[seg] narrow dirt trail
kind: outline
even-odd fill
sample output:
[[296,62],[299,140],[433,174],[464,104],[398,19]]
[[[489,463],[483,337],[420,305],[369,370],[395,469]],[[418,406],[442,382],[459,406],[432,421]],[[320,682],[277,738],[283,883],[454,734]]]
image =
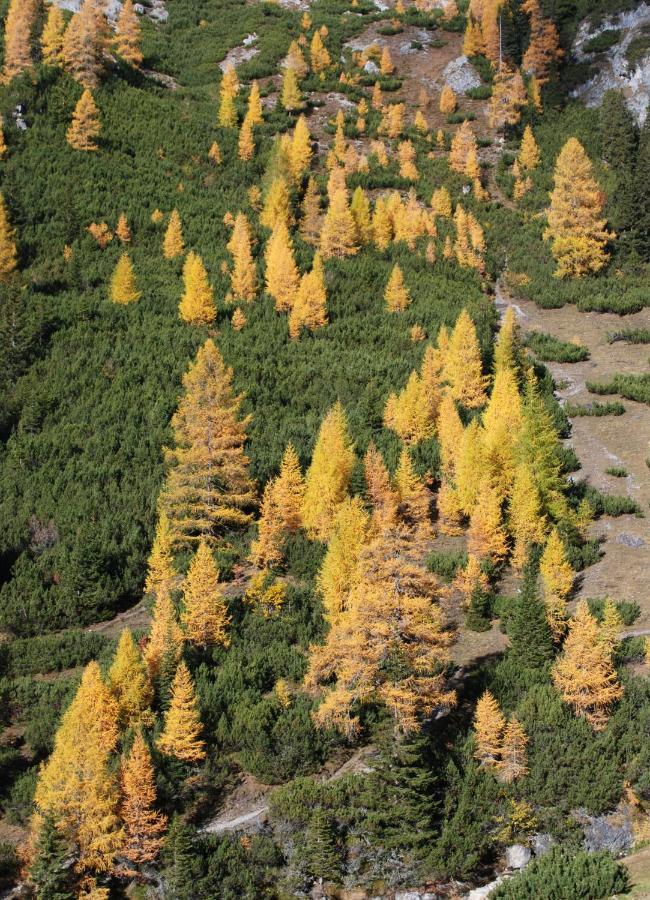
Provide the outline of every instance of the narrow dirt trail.
[[[577,340],[589,349],[591,358],[581,363],[546,363],[558,386],[557,393],[561,401],[583,404],[617,398],[599,397],[588,392],[585,382],[607,380],[615,373],[637,373],[648,371],[648,345],[608,344],[607,335],[623,328],[650,328],[650,309],[623,318],[612,314],[579,312],[575,306],[568,305],[560,309],[540,309],[531,301],[512,299],[498,290],[497,305],[502,309],[512,304],[524,331],[540,330],[566,341]],[[596,488],[606,493],[628,496],[638,502],[646,516],[650,514],[650,469],[646,463],[650,449],[650,406],[622,399],[626,411],[623,416],[577,417],[572,419],[572,432],[568,442],[574,449],[583,467],[575,477],[585,478]],[[629,516],[604,517],[596,521],[591,528],[591,536],[602,539],[603,559],[585,571],[578,595],[584,597],[610,596],[616,600],[630,599],[639,603],[642,613],[636,624],[639,629],[650,628],[650,600],[647,589],[647,574],[650,569],[650,519]],[[623,478],[615,477],[605,471],[614,466],[624,468],[628,474]]]

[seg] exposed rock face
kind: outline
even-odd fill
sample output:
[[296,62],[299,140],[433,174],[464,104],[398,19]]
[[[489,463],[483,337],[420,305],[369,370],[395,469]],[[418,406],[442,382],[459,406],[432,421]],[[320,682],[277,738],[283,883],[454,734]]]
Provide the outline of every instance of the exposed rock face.
[[[573,96],[579,97],[589,107],[599,106],[605,92],[610,89],[620,89],[624,94],[628,107],[640,123],[644,123],[650,104],[650,48],[632,69],[628,63],[626,52],[634,39],[639,37],[643,28],[650,25],[650,4],[643,2],[634,10],[604,19],[597,28],[591,29],[589,21],[583,22],[577,33],[571,52],[575,60],[592,62],[599,70],[596,75],[573,92]],[[584,48],[588,41],[600,34],[612,29],[621,30],[620,40],[606,52],[596,54],[587,52]]]
[[227,68],[231,66],[235,68],[242,63],[256,56],[260,51],[258,47],[252,46],[258,41],[258,35],[253,33],[246,36],[242,41],[242,45],[231,49],[223,60],[219,64],[220,71],[225,72]]
[[592,852],[603,850],[611,852],[614,856],[618,856],[628,851],[634,845],[634,837],[631,818],[629,810],[624,807],[619,807],[615,812],[597,817],[589,815],[583,810],[577,810],[577,817],[584,830],[584,846],[587,851]]
[[460,56],[449,62],[443,71],[443,77],[444,83],[448,84],[456,93],[463,93],[470,89],[479,87],[481,84],[481,80],[478,74],[466,56]]
[[503,882],[503,878],[499,877],[497,879],[484,886],[472,890],[467,896],[467,900],[484,900]]
[[507,848],[505,855],[507,868],[513,870],[523,870],[527,866],[531,859],[532,855],[530,848],[520,844],[515,844]]
[[[164,0],[150,0],[147,6],[141,3],[134,4],[135,11],[140,15],[145,15],[155,22],[160,23],[166,22],[169,16],[168,11],[165,6]],[[117,20],[123,4],[121,0],[106,0],[105,7],[108,18],[113,21]],[[64,10],[76,13],[80,10],[83,0],[50,0]]]

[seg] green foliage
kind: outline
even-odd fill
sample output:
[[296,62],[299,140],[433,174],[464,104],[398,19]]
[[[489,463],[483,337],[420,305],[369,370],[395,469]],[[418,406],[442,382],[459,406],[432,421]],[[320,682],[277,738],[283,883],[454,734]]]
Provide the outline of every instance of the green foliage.
[[492,89],[490,85],[485,85],[485,84],[478,87],[471,88],[465,91],[465,95],[470,98],[476,100],[486,100],[490,98],[492,94]]
[[523,873],[516,875],[497,888],[492,895],[497,900],[598,900],[609,897],[613,894],[626,893],[629,887],[629,877],[624,865],[616,861],[606,852],[590,853],[582,851],[574,855],[562,848],[554,847],[548,853],[532,862]]
[[[638,604],[633,601],[620,601],[615,603],[616,608],[624,625],[629,626],[633,624],[640,615],[641,610]],[[596,618],[601,622],[604,611],[605,598],[589,598],[588,601],[590,611]]]
[[102,655],[113,646],[113,642],[100,634],[71,631],[64,633],[17,640],[0,644],[0,673],[4,676],[11,678],[45,672],[56,672],[83,665]]
[[617,496],[602,493],[592,486],[584,484],[578,488],[581,492],[583,497],[587,500],[597,516],[606,515],[615,517],[623,515],[633,514],[639,517],[643,516],[642,510],[637,501],[630,497],[624,496]]
[[577,344],[563,341],[547,333],[534,331],[527,334],[525,340],[526,345],[531,349],[540,360],[571,363],[584,361],[589,359],[589,352],[587,348]]
[[586,404],[578,404],[566,403],[563,408],[565,413],[569,418],[580,417],[599,417],[612,415],[619,416],[625,414],[625,407],[619,401],[601,404],[597,402]]
[[583,46],[583,51],[591,53],[601,53],[606,51],[619,42],[621,35],[621,31],[616,29],[609,29],[604,31],[587,41]]
[[508,623],[508,633],[510,640],[509,656],[517,661],[523,668],[530,669],[543,668],[553,656],[553,649],[551,633],[546,618],[545,606],[539,595],[538,583],[539,565],[539,553],[536,549],[531,555],[525,566],[521,594],[514,608]]
[[619,394],[627,399],[643,403],[650,403],[650,374],[627,375],[616,373],[609,382],[587,382],[587,389],[591,392],[600,395]]
[[37,897],[41,900],[72,900],[74,895],[72,891],[70,868],[68,864],[68,847],[66,842],[58,832],[51,818],[46,817],[41,828],[36,848],[35,862],[30,870],[31,878],[36,887]]
[[620,478],[624,478],[628,476],[627,470],[623,467],[617,466],[606,468],[605,472],[610,475],[614,477]]
[[451,583],[457,574],[459,570],[465,567],[467,563],[467,553],[464,551],[433,551],[426,557],[426,563],[428,570],[439,576],[445,583]]
[[632,344],[645,344],[650,343],[650,329],[644,328],[630,328],[614,332],[608,333],[608,343],[614,343],[620,341]]

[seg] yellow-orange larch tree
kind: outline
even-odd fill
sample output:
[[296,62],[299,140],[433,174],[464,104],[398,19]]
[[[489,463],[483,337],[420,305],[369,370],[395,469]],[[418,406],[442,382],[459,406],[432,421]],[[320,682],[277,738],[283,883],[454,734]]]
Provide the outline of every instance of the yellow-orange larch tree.
[[457,107],[457,101],[455,93],[451,87],[447,84],[445,84],[440,95],[439,104],[440,113],[447,115],[455,112]]
[[128,875],[142,873],[142,867],[155,861],[164,842],[163,836],[167,826],[167,817],[155,809],[157,797],[155,782],[155,775],[150,753],[141,732],[137,731],[128,754],[122,761],[120,776],[122,798],[120,808],[120,814],[124,827],[124,843],[120,850],[120,858],[125,864],[118,869]]
[[293,112],[301,109],[305,106],[302,96],[297,75],[295,70],[291,68],[286,68],[283,75],[280,96],[280,105],[288,112]]
[[320,205],[321,199],[317,184],[314,178],[310,176],[302,203],[302,215],[300,223],[300,233],[303,239],[310,244],[316,244],[319,238],[321,227],[321,222]]
[[257,80],[254,80],[251,85],[248,100],[246,119],[249,120],[251,127],[262,124],[263,120],[263,112],[259,88]]
[[555,686],[566,703],[571,706],[576,714],[586,719],[595,730],[602,730],[605,726],[614,703],[621,698],[623,692],[613,666],[610,649],[601,639],[598,624],[590,612],[586,601],[579,601],[574,617],[570,620],[568,634],[563,647],[563,652],[553,665],[552,678]]
[[[381,702],[391,714],[397,734],[409,734],[419,727],[423,716],[428,716],[437,708],[455,704],[455,694],[448,689],[440,668],[448,659],[453,636],[445,627],[444,618],[438,600],[439,590],[435,579],[423,566],[413,548],[413,535],[405,525],[385,529],[365,545],[360,554],[359,567],[345,610],[329,630],[324,645],[311,647],[310,667],[306,677],[307,687],[316,692],[324,685],[324,696],[315,714],[318,726],[334,727],[350,738],[359,733],[359,706],[369,702]],[[399,668],[390,672],[386,664],[387,658],[400,659]]]
[[230,274],[232,295],[234,300],[238,302],[249,302],[255,299],[257,292],[257,273],[252,254],[252,241],[249,223],[245,214],[240,212],[236,217],[232,234],[227,246],[233,260],[233,266]]
[[265,249],[265,288],[267,293],[274,298],[276,311],[287,311],[292,308],[300,282],[300,276],[295,261],[292,242],[286,225],[282,222],[278,222],[274,229]]
[[224,70],[220,87],[220,103],[218,119],[219,124],[223,127],[235,127],[237,123],[237,112],[235,106],[235,99],[239,93],[240,87],[239,81],[234,66],[230,65]]
[[48,816],[53,820],[58,831],[68,843],[77,875],[104,873],[112,870],[115,856],[123,844],[123,835],[118,816],[119,794],[118,785],[109,765],[109,759],[118,741],[118,705],[104,681],[96,661],[86,665],[77,694],[64,714],[56,734],[52,753],[40,771],[34,798],[36,809],[33,825],[37,831],[43,817]]
[[516,463],[516,447],[522,422],[522,407],[518,384],[513,369],[500,369],[495,376],[491,394],[483,415],[482,421],[484,432],[483,442],[485,471],[489,473],[493,483],[502,499],[507,498],[511,493]]
[[475,326],[467,311],[462,309],[450,338],[444,366],[444,379],[449,386],[450,396],[469,409],[481,408],[487,401],[486,391],[487,379],[482,373],[482,361]]
[[521,115],[521,108],[527,104],[527,96],[523,80],[518,69],[512,69],[503,62],[499,67],[494,79],[493,89],[488,108],[488,114],[491,127],[501,131],[507,126],[515,125],[519,122]]
[[198,764],[206,758],[205,742],[201,739],[202,727],[194,685],[191,675],[184,661],[180,661],[172,684],[170,704],[165,716],[164,728],[156,743],[159,750],[164,754],[190,764]]
[[311,537],[323,541],[328,540],[332,532],[336,514],[340,505],[347,496],[350,479],[355,460],[354,448],[349,436],[347,418],[341,402],[337,402],[328,412],[322,422],[313,452],[311,464],[305,476],[305,491],[302,510],[302,522]]
[[175,208],[171,214],[163,241],[163,256],[168,260],[173,259],[184,254],[185,248],[183,237],[181,220],[178,212]]
[[324,270],[320,253],[316,253],[311,271],[302,276],[289,317],[289,336],[294,339],[298,337],[303,326],[312,331],[327,325],[327,296],[324,277]]
[[372,224],[370,204],[368,197],[366,193],[361,186],[358,186],[353,193],[350,208],[356,227],[358,240],[361,245],[369,244],[372,240]]
[[610,598],[606,598],[604,602],[602,619],[600,625],[600,638],[602,643],[608,648],[609,652],[613,655],[620,642],[621,633],[623,629],[623,619],[616,604]]
[[533,545],[542,545],[545,541],[547,527],[547,520],[542,510],[538,489],[529,465],[525,462],[520,462],[515,469],[513,485],[509,501],[508,514],[508,529],[514,540],[514,546],[512,554],[512,564],[517,571],[522,569]]
[[522,61],[522,71],[533,75],[538,85],[544,85],[549,79],[552,66],[562,57],[563,53],[560,47],[560,42],[558,32],[554,22],[550,19],[542,17],[539,0],[526,0],[521,6],[522,11],[528,15],[530,26],[530,41]]
[[504,728],[501,756],[498,766],[499,780],[505,783],[510,784],[528,773],[527,756],[526,748],[528,743],[528,738],[521,724],[518,719],[512,717]]
[[290,157],[290,161],[291,174],[296,181],[300,180],[304,174],[308,171],[312,156],[311,137],[305,116],[301,115],[298,119],[295,126],[291,142]]
[[526,125],[523,135],[517,159],[522,168],[529,171],[535,169],[539,164],[541,157],[539,149],[530,125]]
[[0,279],[5,280],[17,269],[17,250],[15,240],[15,231],[10,223],[4,197],[0,192]]
[[238,158],[243,161],[248,161],[253,158],[255,151],[255,145],[252,126],[251,122],[247,116],[243,120],[239,135],[238,146]]
[[395,67],[388,46],[384,46],[381,54],[380,63],[380,71],[383,76],[389,76],[393,74],[395,70]]
[[357,573],[360,553],[367,536],[369,518],[359,497],[344,498],[336,514],[326,554],[316,580],[317,587],[322,597],[326,620],[332,625],[346,609],[347,599]]
[[544,599],[547,613],[547,618],[555,639],[560,641],[566,629],[566,602],[572,590],[575,574],[567,559],[565,549],[557,528],[553,528],[547,540],[540,562],[540,574],[542,579]]
[[431,199],[431,207],[433,215],[442,218],[450,218],[452,215],[452,209],[451,198],[448,191],[445,187],[439,187],[433,193]]
[[61,63],[65,29],[65,20],[61,9],[57,4],[52,4],[49,8],[46,22],[41,37],[41,49],[43,62],[48,65],[57,65]]
[[265,488],[261,508],[261,515],[258,524],[258,536],[251,546],[251,558],[254,563],[263,567],[274,566],[283,560],[282,544],[287,535],[297,532],[302,524],[302,508],[305,486],[298,456],[292,444],[288,444],[284,453],[279,474],[276,478],[270,479]]
[[127,728],[139,723],[152,724],[153,718],[150,708],[153,698],[153,692],[146,667],[131,631],[127,628],[123,630],[120,636],[114,658],[107,677],[108,685],[118,704],[118,720],[121,728]]
[[310,46],[310,57],[311,67],[314,72],[319,73],[328,68],[331,63],[331,58],[329,52],[324,46],[320,31],[316,30],[314,34]]
[[101,132],[101,126],[98,109],[90,91],[86,89],[77,103],[66,136],[67,142],[73,149],[81,151],[95,151],[99,149],[96,139]]
[[141,30],[138,17],[134,9],[133,0],[125,0],[118,17],[115,38],[115,48],[118,55],[129,64],[137,68],[142,64],[143,58],[141,47]]
[[397,263],[393,268],[385,289],[384,297],[387,308],[390,312],[404,311],[410,303],[410,295],[404,283],[403,275],[400,267]]
[[229,647],[230,641],[227,631],[230,620],[219,579],[219,572],[208,544],[202,539],[191,562],[182,587],[183,597],[183,612],[181,618],[187,640],[194,645],[204,648],[215,645]]
[[190,324],[203,325],[213,322],[216,316],[216,312],[213,289],[209,282],[207,272],[200,256],[191,250],[187,255],[183,268],[184,291],[179,304],[179,315],[182,320]]
[[515,375],[519,375],[523,362],[523,349],[520,330],[513,306],[508,306],[502,319],[500,328],[494,344],[494,368],[495,374],[504,369],[511,369]]
[[212,340],[208,339],[198,352],[197,357],[183,378],[184,394],[171,421],[175,447],[165,452],[169,470],[160,498],[160,508],[169,518],[173,546],[189,546],[203,537],[212,545],[225,528],[246,525],[252,520],[249,510],[255,503],[255,486],[248,473],[248,460],[244,448],[250,416],[240,417],[241,396],[234,393],[232,385],[232,370],[226,367],[219,351]]
[[432,496],[423,479],[418,476],[413,465],[409,451],[405,446],[401,451],[397,468],[395,474],[394,485],[398,501],[398,506],[397,510],[400,520],[406,523],[417,537],[426,540],[432,536],[430,517],[430,511]]
[[129,254],[125,251],[120,257],[111,279],[110,290],[110,295],[111,299],[114,303],[126,305],[135,302],[141,297],[141,293],[137,288],[135,274]]
[[321,232],[320,243],[320,248],[323,259],[353,255],[358,252],[359,246],[354,219],[349,208],[347,195],[344,190],[337,190],[332,197],[326,213]]
[[592,165],[582,145],[576,138],[572,137],[566,142],[557,158],[554,174],[554,189],[550,195],[551,201],[547,217],[548,226],[543,236],[551,241],[551,250],[558,265],[555,275],[559,277],[579,277],[600,271],[607,263],[606,244],[616,236],[606,230],[606,221],[602,216],[605,198],[593,174]]
[[396,522],[398,497],[391,483],[390,476],[382,456],[375,444],[371,441],[364,457],[364,474],[367,496],[372,506],[372,517],[371,524],[373,533],[377,533]]
[[508,552],[507,536],[504,528],[502,510],[502,498],[499,490],[488,477],[484,477],[478,491],[477,501],[471,514],[468,532],[468,552],[481,558],[488,557],[495,562],[504,558]]
[[476,139],[471,129],[469,121],[465,120],[452,139],[449,155],[449,165],[451,169],[461,175],[465,173],[467,157],[472,148],[476,153],[477,148]]
[[103,7],[99,6],[96,0],[84,0],[79,11],[71,19],[65,32],[62,54],[65,67],[70,74],[87,89],[92,89],[98,86],[104,67],[104,57],[108,36],[108,24]]
[[307,64],[301,48],[297,41],[293,40],[290,45],[284,63],[286,68],[290,68],[294,70],[298,78],[303,78],[308,74],[309,68]]
[[31,54],[31,32],[34,24],[37,8],[36,0],[10,0],[9,6],[4,25],[4,63],[2,80],[6,83],[33,65]]
[[476,505],[482,480],[486,471],[484,436],[480,423],[477,419],[473,419],[464,430],[455,461],[455,485],[459,508],[465,516],[470,516]]
[[487,689],[477,702],[474,719],[475,747],[474,756],[481,766],[496,767],[500,762],[503,745],[503,735],[506,724],[505,719],[494,696]]

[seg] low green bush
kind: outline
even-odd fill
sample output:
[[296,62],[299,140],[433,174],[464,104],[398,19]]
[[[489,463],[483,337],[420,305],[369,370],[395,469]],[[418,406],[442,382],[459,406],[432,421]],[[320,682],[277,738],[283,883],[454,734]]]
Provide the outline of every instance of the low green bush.
[[575,404],[568,402],[563,406],[564,411],[568,418],[581,417],[600,417],[612,415],[619,416],[625,414],[625,406],[621,403],[617,401],[602,404],[597,402],[589,404]]
[[606,51],[619,42],[622,32],[618,29],[609,29],[604,31],[587,41],[583,47],[584,51],[591,53],[601,53]]
[[471,88],[465,91],[465,95],[470,98],[476,100],[484,100],[489,99],[492,95],[492,86],[484,84],[477,87]]
[[433,551],[427,556],[426,561],[427,568],[433,573],[437,575],[446,583],[450,583],[455,577],[459,570],[467,565],[467,553],[463,551],[453,552]]
[[646,328],[633,328],[629,329],[624,329],[614,332],[608,334],[608,343],[614,343],[620,341],[632,344],[646,344],[650,343],[650,329]]
[[609,382],[587,382],[587,389],[591,392],[599,395],[618,394],[627,399],[642,403],[650,404],[650,373],[625,375],[617,372]]
[[454,113],[448,114],[446,120],[447,124],[459,124],[465,121],[471,121],[475,120],[476,116],[474,112],[470,111],[459,111]]
[[532,331],[525,336],[525,344],[533,351],[538,358],[544,361],[549,361],[571,363],[588,360],[590,355],[587,348],[577,344],[563,341],[547,333]]
[[[641,611],[640,607],[635,601],[618,601],[615,604],[624,625],[629,626],[633,624],[639,616]],[[604,611],[605,598],[588,598],[589,611],[601,622]]]
[[606,469],[605,473],[618,478],[623,478],[627,477],[628,473],[626,469],[622,467],[618,466],[613,466]]
[[564,848],[553,847],[548,853],[538,859],[533,860],[523,873],[515,875],[497,888],[491,895],[495,900],[600,900],[619,893],[627,893],[629,886],[629,876],[624,865],[605,852],[589,853],[583,850],[574,855]]

